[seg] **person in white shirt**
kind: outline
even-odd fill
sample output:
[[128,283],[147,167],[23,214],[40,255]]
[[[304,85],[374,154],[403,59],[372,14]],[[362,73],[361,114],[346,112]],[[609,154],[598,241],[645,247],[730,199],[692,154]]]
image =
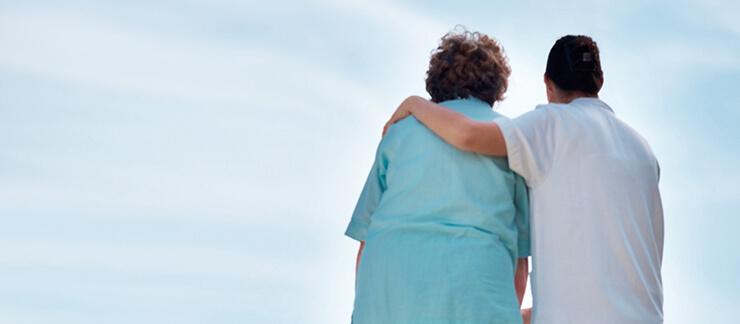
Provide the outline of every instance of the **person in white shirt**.
[[521,311],[526,321],[537,323],[663,323],[661,266],[663,249],[663,213],[658,185],[660,172],[658,163],[646,141],[633,129],[617,117],[611,108],[597,97],[604,81],[597,44],[589,37],[567,35],[558,40],[551,49],[544,78],[549,103],[512,120],[500,118],[491,122],[471,120],[463,115],[416,96],[408,97],[396,111],[386,127],[411,114],[424,125],[450,144],[462,150],[496,156],[508,156],[509,167],[525,179],[530,195],[533,308]]

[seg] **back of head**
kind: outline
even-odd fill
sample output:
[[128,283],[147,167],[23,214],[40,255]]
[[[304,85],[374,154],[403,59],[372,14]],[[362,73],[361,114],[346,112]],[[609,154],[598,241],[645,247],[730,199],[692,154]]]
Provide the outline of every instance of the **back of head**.
[[507,59],[502,49],[496,41],[484,34],[464,30],[460,34],[451,32],[442,37],[441,43],[432,55],[426,81],[427,89],[432,101],[437,103],[451,99],[474,97],[491,105],[495,102],[502,100],[508,85],[508,78],[511,72]]
[[580,36],[568,35],[561,38],[554,44],[549,53],[545,75],[554,82],[557,87],[566,92],[571,92],[575,91],[587,94],[597,94],[603,82],[603,73],[601,67],[598,46],[589,36]]

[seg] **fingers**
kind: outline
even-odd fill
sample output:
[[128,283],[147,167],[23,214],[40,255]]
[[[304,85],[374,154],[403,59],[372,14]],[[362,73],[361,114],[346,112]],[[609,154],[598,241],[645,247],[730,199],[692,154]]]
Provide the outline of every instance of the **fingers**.
[[382,136],[385,136],[390,126],[407,117],[411,115],[411,113],[405,106],[409,105],[408,101],[414,97],[414,95],[404,100],[391,117],[389,121],[384,125]]
[[398,114],[397,112],[393,114],[389,120],[384,126],[382,136],[384,137],[386,134],[390,126],[401,120],[403,118],[398,118],[397,115]]
[[532,308],[527,308],[525,309],[521,309],[521,312],[524,324],[530,324],[531,322]]
[[398,118],[396,113],[391,118],[384,126],[382,136],[384,137],[386,134],[390,126],[396,123],[406,117]]

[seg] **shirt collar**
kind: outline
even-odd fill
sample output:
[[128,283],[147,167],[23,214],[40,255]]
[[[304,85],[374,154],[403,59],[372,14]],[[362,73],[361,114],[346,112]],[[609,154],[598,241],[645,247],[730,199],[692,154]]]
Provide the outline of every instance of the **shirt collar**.
[[489,104],[473,97],[466,99],[455,99],[442,102],[439,104],[463,114],[472,119],[489,119],[494,117],[497,115]]
[[483,101],[473,97],[467,98],[461,98],[450,100],[444,101],[439,104],[458,111],[462,109],[464,110],[484,108],[491,110],[492,106],[487,103]]
[[596,107],[608,110],[613,113],[614,113],[613,109],[600,99],[591,97],[580,97],[573,100],[569,103],[564,105],[572,106],[585,107]]

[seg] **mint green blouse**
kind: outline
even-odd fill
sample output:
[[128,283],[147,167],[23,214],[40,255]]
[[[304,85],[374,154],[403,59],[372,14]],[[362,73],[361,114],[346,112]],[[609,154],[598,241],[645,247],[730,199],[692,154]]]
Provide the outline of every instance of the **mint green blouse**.
[[[513,282],[517,258],[530,256],[528,193],[523,180],[509,169],[507,160],[461,151],[446,143],[411,116],[390,127],[378,148],[375,161],[345,234],[365,244],[357,272],[353,323],[522,323]],[[474,99],[460,99],[441,103],[473,119],[489,121],[499,116],[487,103]]]

